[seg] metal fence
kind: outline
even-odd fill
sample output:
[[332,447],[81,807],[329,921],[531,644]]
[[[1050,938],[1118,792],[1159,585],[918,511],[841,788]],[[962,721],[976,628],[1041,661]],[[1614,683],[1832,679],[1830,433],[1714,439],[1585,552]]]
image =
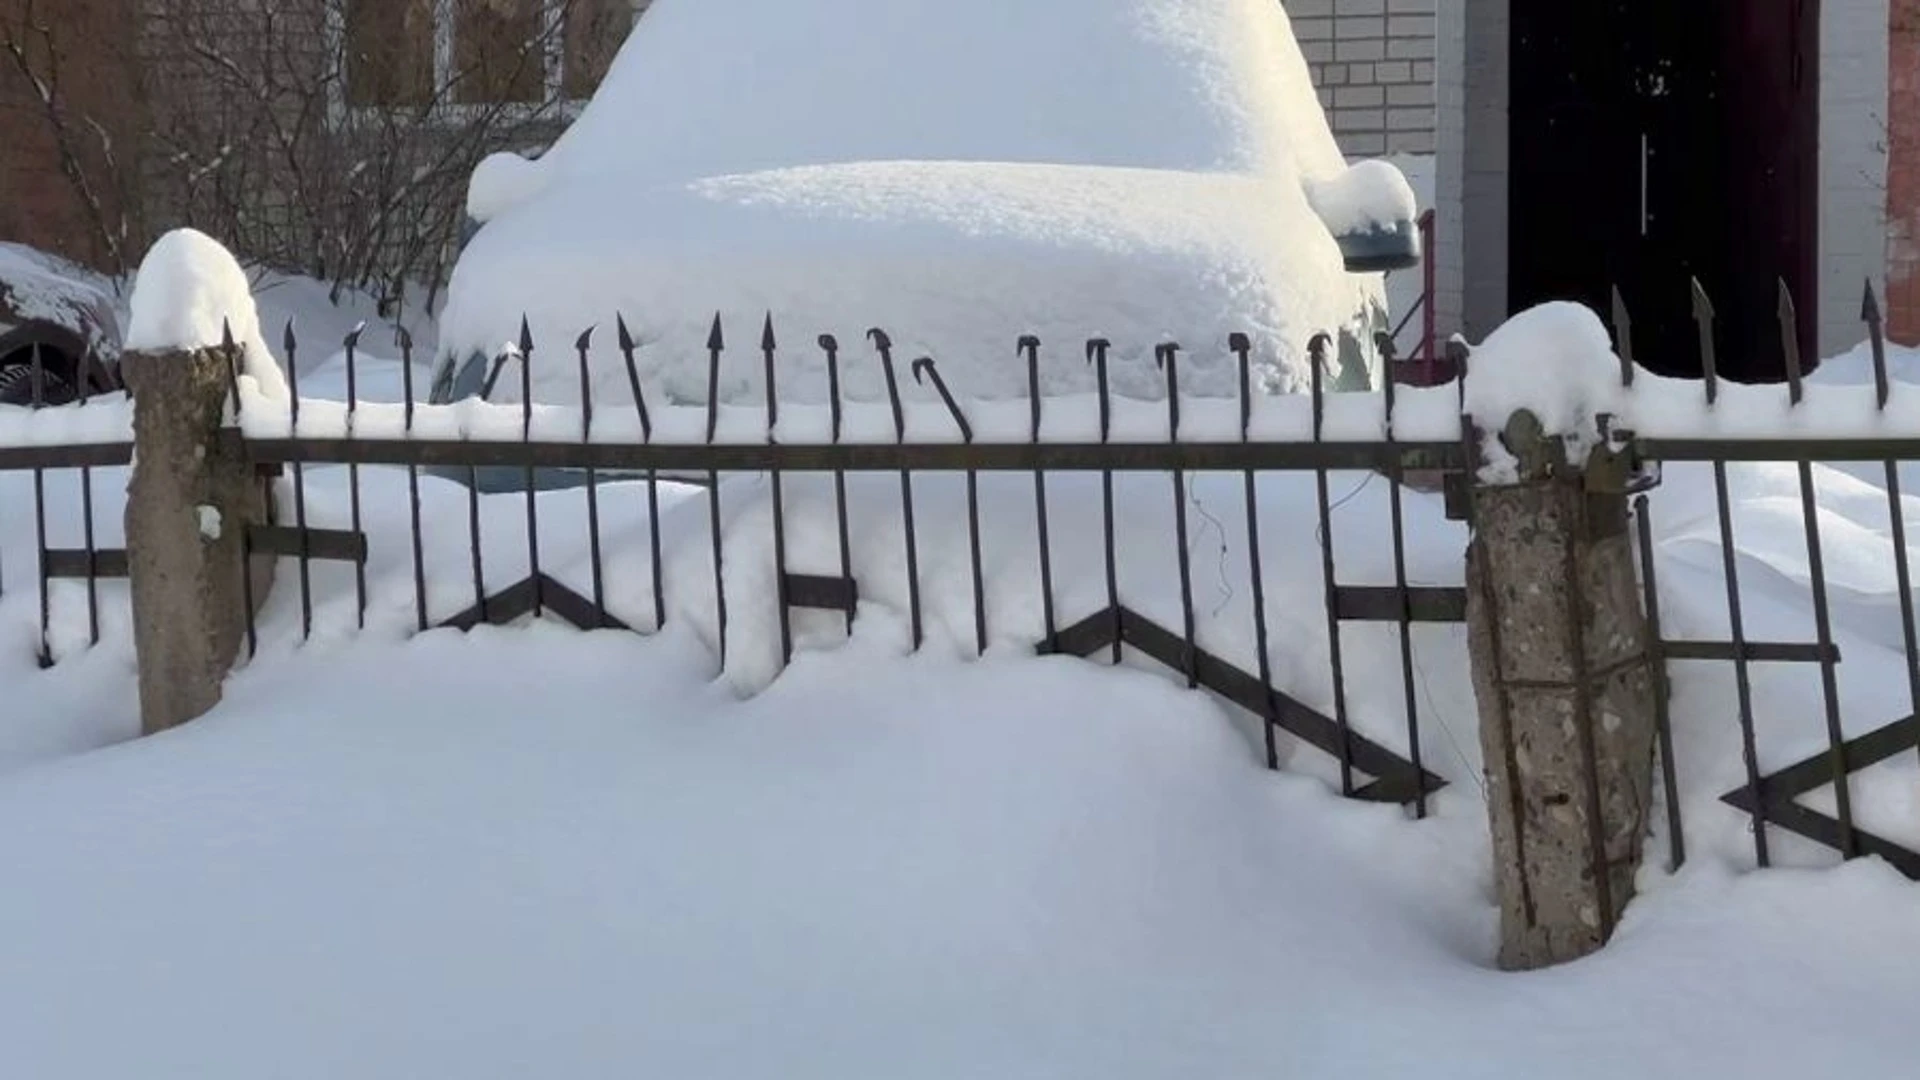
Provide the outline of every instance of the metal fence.
[[[1024,433],[980,433],[974,408],[955,400],[931,359],[899,367],[888,335],[875,329],[864,344],[885,375],[890,440],[843,438],[848,408],[840,392],[841,345],[829,335],[816,341],[830,377],[825,438],[779,439],[778,352],[770,320],[760,339],[768,390],[754,438],[722,437],[717,394],[704,405],[704,439],[659,438],[669,407],[642,393],[632,337],[621,327],[619,349],[634,391],[622,438],[607,435],[611,415],[592,401],[587,335],[574,342],[583,393],[578,409],[536,416],[530,383],[535,344],[527,334],[495,367],[496,378],[517,358],[522,403],[484,406],[495,425],[489,436],[446,435],[417,422],[439,407],[417,404],[404,334],[399,429],[369,434],[354,428],[357,338],[348,339],[344,427],[304,421],[296,382],[284,434],[264,434],[242,423],[228,432],[263,473],[282,478],[278,524],[252,531],[251,549],[294,570],[302,636],[314,628],[314,568],[343,564],[353,569],[355,619],[364,625],[369,604],[363,477],[376,469],[405,475],[413,629],[470,628],[545,614],[581,627],[657,632],[669,617],[660,505],[667,478],[691,479],[703,489],[712,615],[724,667],[730,601],[721,478],[746,472],[767,478],[770,567],[783,661],[792,656],[795,613],[830,611],[851,629],[863,590],[877,585],[853,569],[848,478],[889,478],[899,490],[900,587],[913,648],[922,645],[923,531],[915,522],[915,487],[935,475],[963,479],[973,648],[984,652],[990,637],[979,486],[984,475],[1029,483],[1036,552],[1032,590],[1044,612],[1035,650],[1120,661],[1128,648],[1259,718],[1271,767],[1283,731],[1338,763],[1340,791],[1355,798],[1407,804],[1419,815],[1446,781],[1423,759],[1423,718],[1412,640],[1416,626],[1464,622],[1465,588],[1416,584],[1408,573],[1405,491],[1440,476],[1463,477],[1476,460],[1475,437],[1458,415],[1459,383],[1428,390],[1397,389],[1392,379],[1359,408],[1378,416],[1377,436],[1333,430],[1330,415],[1357,407],[1323,391],[1326,340],[1314,340],[1311,392],[1287,403],[1254,392],[1248,338],[1228,337],[1240,388],[1229,424],[1196,421],[1178,382],[1183,349],[1168,342],[1155,349],[1166,391],[1155,403],[1120,402],[1107,389],[1108,342],[1092,340],[1074,352],[1097,373],[1097,436],[1059,440],[1046,432],[1042,342],[1020,338],[1031,393]],[[1670,675],[1700,662],[1732,666],[1744,783],[1721,798],[1749,818],[1756,862],[1771,863],[1770,830],[1782,830],[1851,856],[1873,854],[1920,879],[1920,851],[1861,827],[1849,791],[1858,772],[1920,748],[1920,663],[1899,466],[1920,461],[1920,435],[1753,434],[1622,433],[1648,467],[1699,465],[1711,471],[1727,636],[1669,636],[1651,500],[1641,494],[1632,507],[1655,660]],[[1849,737],[1814,464],[1866,462],[1883,475],[1905,660],[1907,716]],[[1310,706],[1275,679],[1261,540],[1261,477],[1288,473],[1312,480],[1332,694],[1329,708]],[[0,448],[0,469],[33,473],[43,642],[49,625],[49,583],[84,581],[91,641],[100,639],[99,584],[126,574],[126,552],[95,544],[92,470],[127,464],[132,446],[125,439]],[[1749,633],[1730,470],[1765,462],[1795,465],[1814,631],[1809,641],[1764,640]],[[456,608],[430,594],[421,473],[476,474],[486,468],[522,474],[526,575],[503,588],[489,586],[480,490],[466,485],[465,571],[473,589]],[[1188,486],[1202,475],[1238,477],[1245,509],[1248,662],[1221,654],[1198,641]],[[1154,619],[1124,600],[1115,571],[1122,547],[1140,541],[1114,518],[1117,476],[1165,484],[1176,554],[1163,571],[1179,592],[1178,620]],[[1824,749],[1782,768],[1763,770],[1753,671],[1775,664],[1818,668]],[[1362,585],[1343,582],[1330,475],[1354,469],[1387,479],[1392,582]],[[1393,630],[1404,710],[1403,751],[1362,732],[1351,713],[1342,628],[1360,622]],[[569,585],[542,565],[540,471],[576,472],[585,506],[589,585]],[[623,617],[613,602],[602,523],[606,499],[644,500],[646,623]],[[802,477],[823,479],[831,491],[839,567],[826,573],[790,570],[784,492]],[[1661,693],[1657,721],[1669,864],[1685,862],[1687,839],[1672,701]],[[49,544],[44,476],[56,470],[78,471],[87,526],[78,547]],[[1048,488],[1069,476],[1098,478],[1103,509],[1097,535],[1062,535]],[[1090,612],[1063,616],[1055,598],[1061,552],[1098,561],[1105,595]],[[344,467],[349,497],[343,527],[322,527],[309,515],[307,469]],[[941,410],[952,430],[941,442],[908,438],[906,377],[932,391],[922,406]],[[1866,307],[1877,406],[1886,408],[1894,388],[1872,292]],[[1404,434],[1402,398],[1411,393],[1432,416],[1439,394],[1453,401],[1454,427]],[[1117,438],[1112,423],[1120,408],[1164,410],[1157,436]],[[1719,399],[1710,305],[1702,305],[1703,398]],[[1807,396],[1789,331],[1790,381],[1776,391],[1789,417]],[[1635,381],[1626,313],[1615,303],[1623,385]],[[1302,429],[1274,437],[1254,421],[1274,411],[1300,417]],[[1467,515],[1464,482],[1448,483],[1450,517]],[[1808,793],[1832,785],[1833,814],[1806,806]],[[718,372],[725,341],[717,318],[707,358]],[[1688,724],[1716,724],[1713,715],[1689,715]]]

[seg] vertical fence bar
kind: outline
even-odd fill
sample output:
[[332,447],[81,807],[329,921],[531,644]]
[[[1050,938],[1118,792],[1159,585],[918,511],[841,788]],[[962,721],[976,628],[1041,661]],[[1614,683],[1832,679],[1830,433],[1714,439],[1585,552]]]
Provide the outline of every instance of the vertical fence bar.
[[[1271,771],[1278,768],[1276,713],[1269,648],[1269,629],[1265,607],[1264,579],[1256,472],[1249,468],[1244,473],[1244,495],[1247,526],[1248,560],[1252,597],[1257,671],[1264,700],[1262,726],[1266,765]],[[1252,396],[1251,385],[1251,341],[1247,334],[1235,332],[1229,335],[1229,347],[1237,362],[1241,442],[1251,443]]]
[[[1403,494],[1404,464],[1396,449],[1395,426],[1396,397],[1394,379],[1383,379],[1386,442],[1390,452],[1388,472],[1394,572],[1397,601],[1396,617],[1404,699],[1406,709],[1410,762],[1416,779],[1424,774],[1413,650],[1407,574]],[[1395,360],[1395,347],[1391,336],[1383,333],[1376,338],[1376,345],[1390,371]],[[1426,818],[1428,796],[1424,783],[1416,783],[1416,817]]]
[[[831,431],[830,436],[832,444],[838,445],[842,436],[843,410],[838,360],[839,346],[836,338],[830,334],[822,334],[816,341],[825,354],[827,367]],[[853,579],[845,469],[834,469],[833,475],[838,543],[841,577],[850,583]],[[845,628],[850,637],[853,632],[854,609],[851,604],[844,612]]]
[[[725,671],[727,660],[727,607],[725,590],[720,479],[718,470],[710,468],[708,472],[710,529],[715,598],[717,651],[721,670]],[[719,376],[724,344],[724,338],[720,314],[715,312],[707,344],[709,356],[706,439],[710,447],[716,443],[719,403]]]
[[[1186,480],[1184,470],[1176,466],[1171,473],[1175,515],[1176,553],[1179,577],[1183,624],[1183,666],[1189,689],[1198,687],[1196,625],[1193,597],[1190,542],[1186,510]],[[1178,374],[1178,344],[1167,343],[1156,347],[1156,360],[1166,377],[1169,446],[1177,446],[1180,441],[1180,404]]]
[[1685,838],[1673,744],[1668,673],[1661,622],[1649,499],[1644,494],[1635,499],[1634,510],[1640,558],[1644,608],[1647,620],[1648,652],[1653,677],[1655,720],[1669,833],[1669,872],[1676,872],[1685,863]]
[[[303,465],[297,461],[292,464],[296,531],[299,537],[298,550],[298,568],[302,641],[310,640],[312,628],[312,595],[310,541],[306,508],[306,496]],[[290,436],[298,440],[300,433],[301,401],[299,387],[297,342],[293,322],[289,319],[283,331],[283,350],[286,354],[290,404]]]
[[[590,568],[595,627],[603,629],[608,626],[602,553],[602,541],[597,476],[595,467],[589,463],[585,466],[586,496],[588,515]],[[591,444],[594,410],[590,358],[593,329],[589,328],[575,341],[582,408],[582,445]]]
[[[250,660],[257,655],[258,638],[252,568],[254,553],[250,533],[243,533],[241,541],[245,571],[241,576],[243,604],[246,611],[246,631],[247,655]],[[233,414],[232,420],[237,425],[241,423],[241,399],[239,383],[239,349],[232,336],[230,321],[223,318],[220,350],[226,371]]]
[[[978,494],[978,471],[970,468],[966,472],[966,489],[971,580],[977,657],[985,654],[987,641],[987,632]],[[970,445],[974,438],[972,427],[942,378],[931,358],[923,357],[914,362],[912,369],[917,384],[930,380],[955,422],[965,443]]]
[[[545,594],[540,554],[535,471],[530,458],[524,469],[525,503],[527,522],[528,562],[533,601],[533,614],[537,619],[545,613]],[[523,316],[520,331],[520,378],[523,443],[531,445],[533,408],[531,366],[534,344],[527,319]]]
[[[1103,545],[1105,580],[1110,622],[1111,662],[1117,666],[1121,661],[1123,645],[1121,611],[1117,582],[1114,481],[1111,468],[1102,468],[1101,473]],[[1086,343],[1087,360],[1095,367],[1099,412],[1100,442],[1104,446],[1110,442],[1111,422],[1111,404],[1108,365],[1111,342],[1102,338],[1093,338]]]
[[1423,307],[1422,314],[1422,355],[1430,371],[1438,369],[1440,357],[1437,336],[1437,255],[1434,249],[1437,238],[1437,214],[1430,207],[1419,219],[1422,244]]
[[[1055,608],[1046,475],[1044,469],[1036,468],[1033,473],[1044,638],[1043,650],[1050,653],[1057,649],[1057,616]],[[1037,336],[1028,334],[1018,340],[1017,351],[1025,356],[1027,366],[1030,412],[1030,440],[1037,446],[1042,440],[1043,412],[1039,370],[1039,352],[1041,344]]]
[[[1339,610],[1329,471],[1322,467],[1315,470],[1317,507],[1319,515],[1320,541],[1334,715],[1340,738],[1340,769],[1342,795],[1350,798],[1355,792],[1352,735],[1344,682],[1342,627]],[[1318,333],[1309,342],[1312,439],[1316,445],[1324,443],[1326,392],[1324,382],[1328,347],[1332,341],[1326,333]]]
[[[1890,458],[1883,463],[1888,497],[1890,526],[1906,656],[1910,715],[1920,725],[1920,627],[1916,626],[1912,576],[1899,462]],[[1890,384],[1887,369],[1884,327],[1879,306],[1870,281],[1865,286],[1862,317],[1868,326],[1875,380],[1877,408],[1883,412],[1890,398]]]
[[[423,633],[429,626],[428,600],[425,583],[421,504],[418,466],[409,462],[407,469],[409,497],[412,569],[418,629]],[[396,326],[396,338],[401,350],[403,393],[403,433],[410,441],[413,433],[415,406],[413,343],[411,334],[402,326]]]
[[[86,589],[89,644],[96,647],[100,641],[100,628],[98,594],[97,552],[93,490],[93,470],[84,466],[80,469],[83,521],[83,543],[88,559],[85,580]],[[83,410],[90,401],[93,358],[91,353],[81,359],[77,380],[78,403]]]
[[[1743,758],[1753,801],[1751,815],[1756,861],[1762,868],[1770,865],[1764,806],[1764,782],[1758,762],[1749,659],[1746,648],[1727,464],[1717,459],[1712,464],[1731,640],[1733,647]],[[1711,408],[1717,400],[1714,316],[1712,305],[1697,278],[1692,283],[1694,317],[1698,333],[1707,404]]]
[[[923,637],[922,613],[918,569],[917,541],[914,520],[914,498],[911,470],[902,468],[900,478],[910,623],[911,650],[917,652],[921,646]],[[889,336],[880,328],[870,328],[868,334],[881,359],[897,442],[904,445],[906,441],[904,415],[892,353],[892,344]]]
[[[51,648],[51,611],[50,588],[52,578],[47,560],[48,536],[46,505],[46,469],[37,467],[32,471],[35,505],[39,599],[40,639],[38,662],[42,668],[50,667],[53,663]],[[37,341],[31,348],[30,394],[31,408],[37,412],[45,406],[45,374],[43,352]]]
[[[793,644],[790,597],[787,586],[787,548],[784,515],[784,487],[781,468],[776,464],[769,469],[775,569],[775,589],[783,666],[792,662]],[[770,446],[778,443],[778,408],[776,358],[777,344],[769,311],[765,319],[761,341],[764,371],[766,440]]]
[[[1803,460],[1796,463],[1809,564],[1816,639],[1822,651],[1820,662],[1822,689],[1840,832],[1840,850],[1846,859],[1858,854],[1853,818],[1848,768],[1833,650],[1833,636],[1816,490],[1811,461]],[[1778,286],[1780,327],[1789,384],[1790,406],[1797,409],[1802,403],[1804,394],[1798,339],[1798,316],[1788,286],[1783,279]]]
[[[658,473],[656,469],[648,469],[646,478],[651,584],[655,615],[655,632],[663,629],[666,617],[658,500]],[[623,316],[616,316],[619,346],[641,428],[643,443],[652,444],[652,424],[644,392],[638,373],[635,355],[636,343]]]
[[[351,333],[346,340],[345,365],[347,400],[346,436],[350,439],[355,435],[358,399],[356,354],[358,336],[364,324]],[[349,462],[348,469],[350,508],[350,528],[356,536],[364,536],[359,464]],[[368,599],[366,572],[366,558],[355,560],[356,629],[364,629]]]

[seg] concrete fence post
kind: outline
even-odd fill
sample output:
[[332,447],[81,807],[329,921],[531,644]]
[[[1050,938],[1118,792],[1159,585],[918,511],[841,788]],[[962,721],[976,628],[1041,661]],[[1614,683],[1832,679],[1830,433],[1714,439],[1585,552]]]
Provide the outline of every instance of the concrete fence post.
[[1519,464],[1496,482],[1474,478],[1471,496],[1472,535],[1467,560],[1468,629],[1486,772],[1501,929],[1500,967],[1530,969],[1568,961],[1597,950],[1608,941],[1633,890],[1651,803],[1656,684],[1628,525],[1626,459],[1607,444],[1596,447],[1583,463],[1570,463],[1565,440],[1545,434],[1532,413],[1520,412],[1509,418],[1500,440]]
[[209,348],[128,353],[122,358],[123,373],[134,401],[134,460],[125,515],[143,734],[151,734],[194,720],[220,702],[223,683],[239,653],[252,611],[267,595],[273,567],[271,558],[255,557],[248,566],[248,528],[269,521],[269,491],[245,457],[220,436],[231,382],[227,349]]

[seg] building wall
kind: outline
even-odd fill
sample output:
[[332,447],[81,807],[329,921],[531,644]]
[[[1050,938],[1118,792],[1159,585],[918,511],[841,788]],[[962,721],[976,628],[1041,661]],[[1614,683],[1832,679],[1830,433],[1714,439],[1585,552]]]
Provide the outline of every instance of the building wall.
[[[1860,318],[1863,282],[1881,283],[1887,278],[1887,245],[1889,0],[1825,0],[1822,6],[1820,177],[1821,184],[1818,334],[1821,355],[1830,356],[1851,348],[1866,337]],[[1910,126],[1920,123],[1910,108],[1905,119]],[[1895,0],[1901,4],[1920,8],[1913,0]]]
[[1904,344],[1920,344],[1920,0],[1892,0],[1890,20],[1887,142],[1890,150],[1885,198],[1886,217],[1887,313],[1891,337]]
[[1434,153],[1436,145],[1435,113],[1436,6],[1449,0],[1283,0],[1340,144],[1349,157]]
[[[36,78],[58,84],[58,120],[51,119],[32,81],[21,74],[10,52],[0,56],[0,239],[24,242],[103,269],[116,269],[105,234],[126,230],[121,186],[106,165],[109,145],[116,160],[136,160],[140,124],[130,64],[133,0],[0,0],[0,27],[8,27],[27,50]],[[67,170],[59,133],[64,129],[75,164],[90,183],[99,207],[97,216]],[[52,30],[50,51],[40,34],[23,30],[31,13],[34,23]],[[135,246],[139,239],[130,232],[124,246]]]

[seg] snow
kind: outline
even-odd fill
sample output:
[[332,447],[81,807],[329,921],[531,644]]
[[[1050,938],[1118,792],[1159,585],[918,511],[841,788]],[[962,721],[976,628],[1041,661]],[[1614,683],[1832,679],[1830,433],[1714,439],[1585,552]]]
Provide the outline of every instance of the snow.
[[[33,930],[0,937],[0,1034],[17,1069],[44,1080],[120,1075],[193,1078],[651,1075],[839,1077],[1008,1075],[1215,1076],[1615,1076],[1624,1061],[1645,1077],[1882,1075],[1908,1055],[1920,928],[1911,915],[1915,888],[1872,862],[1816,873],[1733,874],[1708,851],[1676,879],[1651,872],[1614,945],[1588,962],[1523,978],[1491,971],[1483,820],[1470,784],[1443,795],[1434,820],[1415,825],[1391,808],[1341,803],[1320,781],[1261,772],[1217,706],[1154,675],[1007,654],[968,664],[937,653],[902,661],[880,623],[863,621],[861,637],[830,652],[808,651],[767,693],[742,702],[707,682],[707,651],[688,635],[579,634],[552,627],[317,644],[242,671],[216,714],[168,736],[15,768],[0,778],[0,853],[20,887],[0,892],[0,920]],[[6,733],[130,709],[125,656],[109,648],[44,673],[4,666]]]
[[1321,180],[1308,180],[1306,190],[1310,203],[1331,232],[1336,235],[1385,230],[1412,223],[1418,216],[1417,197],[1408,177],[1395,164],[1381,160],[1367,160],[1355,164],[1336,176]]
[[193,229],[179,229],[160,237],[143,260],[134,285],[125,349],[132,351],[196,350],[220,345],[227,330],[243,350],[242,373],[264,397],[284,400],[288,394],[284,376],[263,336],[250,280],[237,260],[219,242]]
[[[645,385],[660,398],[699,403],[707,396],[706,332],[713,312],[744,328],[770,311],[785,337],[804,343],[827,331],[850,343],[875,324],[892,332],[905,360],[932,354],[961,398],[1009,398],[1026,387],[1013,342],[1028,332],[1061,349],[1100,335],[1113,340],[1116,384],[1153,385],[1152,347],[1166,340],[1217,351],[1231,331],[1253,334],[1268,390],[1303,388],[1306,343],[1316,332],[1345,330],[1367,342],[1381,298],[1379,275],[1350,275],[1303,185],[1340,176],[1346,166],[1327,128],[1284,11],[1267,0],[996,0],[964,5],[902,5],[876,0],[832,0],[799,8],[770,0],[666,0],[649,10],[584,114],[539,162],[489,161],[475,176],[469,203],[487,219],[456,266],[444,326],[443,353],[493,355],[516,336],[522,314],[554,357],[582,330],[624,316],[642,337]],[[764,397],[750,347],[729,353],[719,393],[729,403]],[[630,397],[610,335],[600,335],[593,357],[599,400]],[[536,364],[536,400],[572,402],[580,392],[570,363]],[[1219,364],[1193,370],[1192,392],[1223,397],[1235,384]],[[1088,389],[1091,376],[1076,363],[1047,372],[1048,394]],[[1344,389],[1365,383],[1358,372],[1336,372]],[[823,49],[848,61],[819,64]]]
[[96,273],[49,254],[20,244],[0,241],[0,311],[9,311],[21,320],[45,322],[80,334],[109,360],[117,353],[118,327],[101,321],[113,318],[112,283]]

